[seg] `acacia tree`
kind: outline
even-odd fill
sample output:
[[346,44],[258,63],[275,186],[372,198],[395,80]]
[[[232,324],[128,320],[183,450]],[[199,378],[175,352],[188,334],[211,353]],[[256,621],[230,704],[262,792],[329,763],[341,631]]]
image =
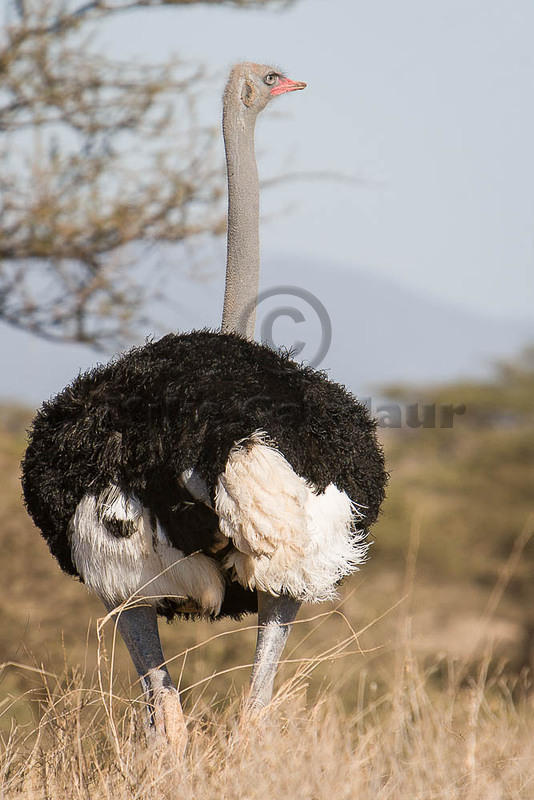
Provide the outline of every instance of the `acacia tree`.
[[[220,235],[225,228],[223,175],[212,151],[217,129],[200,125],[195,114],[195,99],[203,83],[203,71],[174,59],[162,64],[132,64],[111,59],[94,49],[94,31],[110,17],[136,9],[163,6],[187,6],[202,0],[98,0],[81,4],[64,0],[11,0],[4,10],[7,23],[0,37],[0,320],[50,339],[85,342],[100,347],[128,340],[140,319],[145,291],[135,280],[133,267],[143,242],[179,242],[203,235]],[[205,4],[253,7],[284,4],[278,0],[203,0]]]

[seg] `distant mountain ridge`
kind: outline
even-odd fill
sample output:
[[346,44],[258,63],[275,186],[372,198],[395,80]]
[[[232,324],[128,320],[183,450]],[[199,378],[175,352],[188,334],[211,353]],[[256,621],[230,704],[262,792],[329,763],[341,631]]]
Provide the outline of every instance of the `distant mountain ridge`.
[[[327,370],[332,377],[356,391],[363,391],[391,381],[430,382],[486,374],[496,359],[513,355],[527,342],[534,340],[534,321],[499,319],[472,312],[412,291],[374,274],[336,263],[326,266],[323,261],[273,255],[263,259],[260,292],[273,291],[278,287],[292,287],[309,292],[323,304],[331,323],[332,339],[328,353],[318,367]],[[313,360],[321,339],[319,318],[306,300],[281,291],[277,296],[268,298],[258,305],[256,335],[260,339],[262,324],[270,315],[275,317],[272,329],[274,344],[290,348],[294,343],[305,342],[299,358]],[[219,324],[224,277],[222,272],[208,284],[186,283],[180,276],[174,297],[187,294],[187,307],[183,309],[184,328]],[[299,310],[306,321],[296,321],[290,315],[299,317]]]
[[[513,355],[528,341],[534,340],[534,323],[485,317],[424,296],[375,275],[340,264],[326,265],[318,260],[273,255],[263,258],[261,290],[273,293],[258,306],[256,331],[259,339],[262,328],[275,345],[300,349],[298,360],[314,361],[325,329],[331,323],[331,343],[318,368],[327,370],[329,375],[361,396],[388,382],[426,383],[485,374],[495,359]],[[82,346],[52,344],[3,325],[0,336],[0,356],[4,366],[0,378],[0,397],[36,404],[58,391],[79,372],[106,358]],[[149,308],[149,315],[158,321],[157,328],[143,330],[141,338],[152,333],[159,336],[168,330],[184,331],[205,327],[219,327],[222,306],[224,271],[222,267],[210,280],[189,279],[181,270],[165,272],[165,302]],[[327,317],[321,325],[322,312],[309,304],[317,301],[325,308]],[[293,287],[294,295],[279,287]]]
[[332,317],[332,346],[322,365],[331,371],[332,376],[356,390],[392,381],[431,382],[484,374],[496,358],[513,355],[529,340],[534,339],[534,323],[485,317],[411,291],[370,273],[335,265],[327,269],[321,268],[310,270],[304,262],[285,263],[274,259],[264,271],[266,283],[285,282],[301,283],[319,297]]

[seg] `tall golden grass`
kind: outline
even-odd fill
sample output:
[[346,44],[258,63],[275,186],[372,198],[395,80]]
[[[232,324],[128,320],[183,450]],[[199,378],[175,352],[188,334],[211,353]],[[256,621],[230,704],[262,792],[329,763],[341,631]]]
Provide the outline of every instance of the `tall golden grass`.
[[[445,658],[424,665],[414,652],[409,614],[404,614],[389,685],[378,686],[372,675],[361,669],[363,630],[351,630],[325,651],[306,658],[288,658],[291,672],[279,689],[272,704],[257,717],[249,717],[238,694],[211,700],[199,686],[183,686],[190,740],[183,760],[166,745],[145,735],[143,702],[135,687],[133,697],[113,674],[113,652],[106,653],[103,641],[98,672],[90,677],[80,669],[55,677],[41,670],[41,685],[23,697],[4,702],[0,714],[11,715],[17,702],[34,704],[35,722],[14,726],[2,736],[0,798],[54,798],[133,800],[239,798],[291,797],[311,800],[339,798],[480,799],[534,797],[534,739],[527,680],[509,679],[493,663],[489,649],[476,668]],[[326,662],[344,658],[344,672],[354,678],[349,704],[332,685],[307,702],[306,689],[311,673]],[[314,617],[313,624],[321,624],[338,611]],[[298,624],[293,635],[301,640]],[[25,669],[11,664],[4,669]],[[108,638],[113,648],[113,631]]]
[[[534,795],[534,745],[528,674],[509,679],[495,661],[489,644],[474,670],[474,658],[463,664],[446,656],[425,665],[415,652],[412,635],[411,601],[414,591],[420,520],[414,520],[405,572],[404,596],[381,616],[396,615],[398,632],[389,683],[379,685],[360,663],[381,647],[363,648],[361,639],[382,620],[378,618],[356,631],[341,607],[301,619],[295,623],[292,644],[284,661],[289,673],[270,706],[254,717],[244,707],[241,695],[209,699],[205,690],[220,673],[212,673],[191,685],[180,685],[185,700],[190,741],[184,758],[146,731],[142,695],[124,691],[115,674],[116,627],[113,615],[98,622],[98,667],[91,678],[80,669],[57,676],[37,667],[4,663],[3,669],[28,669],[39,675],[42,684],[20,698],[4,701],[1,716],[12,715],[16,703],[33,704],[35,724],[13,725],[2,738],[0,798],[53,798],[138,800],[181,797],[185,799],[290,797],[311,800],[326,798],[459,798],[465,799],[530,798]],[[480,618],[480,637],[490,623],[530,534],[524,527]],[[343,660],[344,683],[327,687],[308,700],[306,694],[311,675],[323,665]],[[319,651],[303,657],[302,650],[325,623],[331,627],[334,616],[343,623],[344,634]],[[187,656],[221,638],[240,635],[239,629],[218,632],[170,659],[181,662],[180,684]],[[220,671],[226,675],[251,666],[242,664]]]

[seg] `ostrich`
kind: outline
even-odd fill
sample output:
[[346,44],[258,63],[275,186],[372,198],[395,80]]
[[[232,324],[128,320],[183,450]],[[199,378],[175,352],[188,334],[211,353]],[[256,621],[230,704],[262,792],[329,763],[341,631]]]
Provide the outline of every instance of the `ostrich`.
[[203,330],[164,336],[81,375],[41,408],[34,419],[21,472],[26,506],[63,570],[78,577],[116,615],[117,625],[139,675],[147,705],[150,729],[172,740],[175,731],[184,726],[179,697],[166,666],[158,631],[158,616],[215,619],[258,612],[257,642],[247,706],[258,710],[271,700],[276,669],[291,625],[302,602],[318,602],[334,597],[337,584],[365,559],[367,530],[376,518],[384,493],[386,474],[373,419],[347,390],[313,369],[254,341],[254,309],[259,277],[259,190],[254,148],[255,118],[275,96],[305,88],[272,67],[243,62],[232,69],[224,94],[223,121],[228,183],[227,271],[221,332]]

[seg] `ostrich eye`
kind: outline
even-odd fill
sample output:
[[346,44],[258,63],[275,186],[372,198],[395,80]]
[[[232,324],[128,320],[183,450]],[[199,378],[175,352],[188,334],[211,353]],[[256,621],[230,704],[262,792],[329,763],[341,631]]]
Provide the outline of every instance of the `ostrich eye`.
[[273,85],[276,81],[278,77],[276,73],[272,72],[266,75],[264,79],[264,83],[268,85]]

